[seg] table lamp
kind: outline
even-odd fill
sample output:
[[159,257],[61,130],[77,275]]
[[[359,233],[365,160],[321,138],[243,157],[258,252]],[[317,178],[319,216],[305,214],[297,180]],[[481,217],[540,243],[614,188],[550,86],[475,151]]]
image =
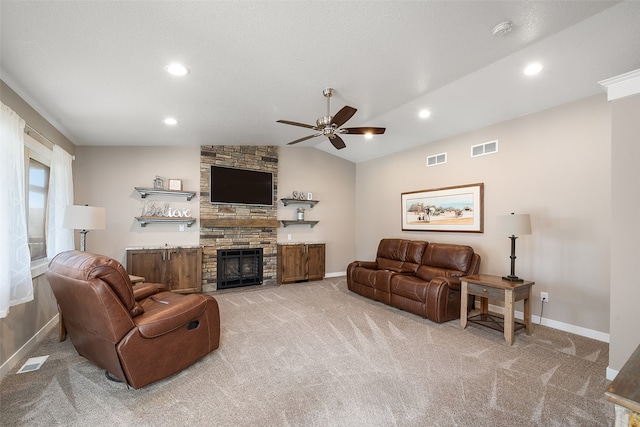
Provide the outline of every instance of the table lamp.
[[515,242],[518,236],[531,234],[530,214],[516,214],[512,213],[509,215],[499,215],[497,218],[497,228],[499,233],[509,235],[511,240],[511,270],[509,275],[501,277],[505,280],[513,282],[523,282],[523,279],[518,278],[515,274]]
[[85,205],[68,205],[65,210],[63,225],[63,227],[79,230],[81,238],[80,245],[80,251],[86,251],[86,234],[91,230],[98,230],[105,229],[105,208],[101,207],[96,207]]

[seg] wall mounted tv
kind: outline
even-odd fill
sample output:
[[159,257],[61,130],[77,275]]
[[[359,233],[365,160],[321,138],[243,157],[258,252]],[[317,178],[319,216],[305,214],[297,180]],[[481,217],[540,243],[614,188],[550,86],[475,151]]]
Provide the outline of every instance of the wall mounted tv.
[[269,172],[235,168],[218,166],[212,165],[210,176],[210,203],[242,204],[255,205],[273,205],[273,173]]

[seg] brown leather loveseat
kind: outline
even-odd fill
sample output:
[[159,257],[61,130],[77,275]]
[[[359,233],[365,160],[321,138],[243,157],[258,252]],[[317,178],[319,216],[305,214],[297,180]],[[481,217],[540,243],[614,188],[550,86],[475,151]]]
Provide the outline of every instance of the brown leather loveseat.
[[455,319],[460,317],[460,277],[477,273],[481,258],[470,246],[399,239],[382,239],[379,244],[375,261],[354,261],[347,267],[347,279],[348,289],[356,293],[440,323]]
[[68,251],[58,254],[50,263],[46,275],[62,312],[68,334],[78,353],[113,376],[137,389],[180,371],[219,347],[220,323],[218,304],[213,297],[199,294],[182,295],[169,292],[162,285],[145,283],[132,286],[128,274],[119,262],[108,257],[79,251]]

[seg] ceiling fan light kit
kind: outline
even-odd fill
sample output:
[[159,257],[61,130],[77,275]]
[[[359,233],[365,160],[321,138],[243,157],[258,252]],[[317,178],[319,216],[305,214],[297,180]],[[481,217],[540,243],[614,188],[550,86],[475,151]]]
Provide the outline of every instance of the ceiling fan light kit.
[[502,37],[510,33],[513,27],[513,23],[512,22],[507,20],[500,23],[495,26],[492,30],[492,35],[495,37]]
[[335,92],[333,88],[325,88],[322,93],[327,99],[327,112],[326,116],[318,118],[315,126],[286,120],[279,120],[276,122],[280,123],[312,129],[319,132],[290,142],[287,145],[292,145],[319,136],[326,136],[336,149],[342,149],[347,146],[338,134],[358,134],[367,136],[377,134],[384,134],[386,128],[374,127],[364,127],[342,128],[340,127],[349,120],[356,113],[357,109],[346,105],[333,116],[331,116],[330,105],[330,99]]

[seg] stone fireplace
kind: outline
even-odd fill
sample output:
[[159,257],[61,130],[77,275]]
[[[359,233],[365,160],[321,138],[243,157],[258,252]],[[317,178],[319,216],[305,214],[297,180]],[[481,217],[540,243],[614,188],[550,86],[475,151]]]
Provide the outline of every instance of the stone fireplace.
[[[200,243],[203,248],[202,283],[202,292],[209,292],[226,288],[224,283],[222,287],[218,287],[218,250],[249,250],[262,249],[262,284],[276,284],[277,250],[277,229],[279,225],[277,218],[277,197],[278,147],[272,146],[201,146],[200,177]],[[223,166],[273,172],[274,198],[272,206],[256,206],[236,204],[214,204],[209,201],[210,165]]]

